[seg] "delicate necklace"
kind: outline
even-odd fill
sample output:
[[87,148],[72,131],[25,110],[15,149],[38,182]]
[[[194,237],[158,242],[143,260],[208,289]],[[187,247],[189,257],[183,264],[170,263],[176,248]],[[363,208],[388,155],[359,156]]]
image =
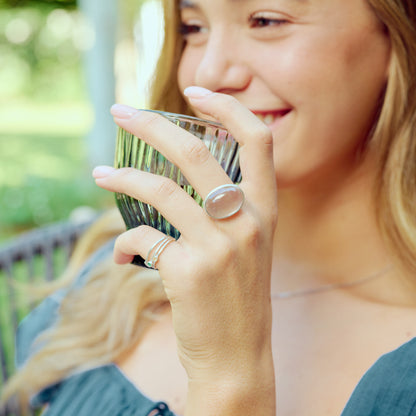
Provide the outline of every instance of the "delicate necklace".
[[328,284],[316,287],[296,290],[292,291],[288,291],[278,292],[271,295],[271,299],[285,299],[319,293],[327,291],[355,286],[363,284],[382,276],[392,269],[392,264],[383,269],[363,278],[347,282]]

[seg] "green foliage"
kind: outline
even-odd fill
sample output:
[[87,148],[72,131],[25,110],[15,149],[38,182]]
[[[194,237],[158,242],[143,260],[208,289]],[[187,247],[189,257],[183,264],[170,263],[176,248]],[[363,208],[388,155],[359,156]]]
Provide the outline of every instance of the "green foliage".
[[[84,137],[75,131],[70,131],[65,134],[52,132],[40,134],[10,133],[4,134],[5,140],[0,139],[0,200],[0,241],[7,238],[14,232],[31,228],[67,218],[74,209],[80,206],[86,206],[99,210],[108,205],[113,204],[113,196],[96,186],[91,176],[89,167],[86,161]],[[30,113],[27,113],[27,119],[30,126]]]
[[43,4],[52,5],[56,7],[75,7],[76,3],[76,0],[0,0],[0,7],[35,7]]
[[77,10],[67,10],[48,4],[43,4],[35,8],[27,7],[0,9],[0,103],[19,97],[47,100],[81,100],[86,98],[86,88],[81,64],[83,51],[88,48],[88,30],[83,17]]
[[85,23],[81,14],[74,7],[74,1],[34,1],[0,0],[0,16],[0,242],[20,231],[66,218],[76,207],[85,206],[100,209],[114,201],[113,195],[97,188],[91,177],[87,159],[86,138],[93,120],[82,66],[82,53],[87,48]]
[[3,224],[4,229],[10,228],[17,229],[26,229],[60,220],[68,217],[73,210],[78,207],[88,205],[89,207],[98,209],[102,208],[108,199],[108,195],[101,191],[92,183],[86,182],[85,178],[79,177],[70,182],[54,179],[42,179],[34,177],[29,177],[27,181],[23,186],[18,188],[12,187],[3,187],[0,191],[0,204],[3,208],[0,212],[0,224]]

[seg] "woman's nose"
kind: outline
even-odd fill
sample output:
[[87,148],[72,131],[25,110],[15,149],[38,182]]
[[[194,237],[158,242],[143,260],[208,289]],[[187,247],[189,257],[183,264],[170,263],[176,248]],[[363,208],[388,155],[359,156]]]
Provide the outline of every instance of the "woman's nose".
[[249,84],[251,79],[251,75],[249,67],[245,61],[244,56],[240,56],[240,51],[236,48],[232,46],[230,41],[219,37],[211,39],[207,42],[203,56],[197,67],[195,75],[195,84],[207,88],[213,91],[229,93],[245,89]]

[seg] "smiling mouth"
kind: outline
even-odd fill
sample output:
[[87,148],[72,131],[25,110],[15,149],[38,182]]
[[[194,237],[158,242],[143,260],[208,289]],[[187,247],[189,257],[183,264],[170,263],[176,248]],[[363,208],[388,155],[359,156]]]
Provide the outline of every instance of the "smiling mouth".
[[277,120],[283,117],[291,111],[290,109],[282,109],[284,110],[266,111],[256,111],[254,110],[253,112],[261,121],[267,125],[271,125],[272,124]]

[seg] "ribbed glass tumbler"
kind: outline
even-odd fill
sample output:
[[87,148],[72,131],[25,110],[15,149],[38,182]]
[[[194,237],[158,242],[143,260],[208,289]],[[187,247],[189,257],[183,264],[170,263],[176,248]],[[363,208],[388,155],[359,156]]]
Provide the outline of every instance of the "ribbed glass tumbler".
[[[182,174],[179,168],[169,161],[160,153],[141,139],[119,128],[117,137],[115,161],[115,168],[132,167],[144,171],[167,177],[175,181],[202,206],[204,202]],[[221,124],[185,115],[151,110],[144,110],[159,113],[175,124],[201,139],[234,183],[239,183],[241,179],[239,160],[239,147],[237,142],[225,129]],[[140,225],[149,225],[176,239],[180,236],[179,231],[172,226],[155,208],[148,204],[144,203],[124,194],[116,193],[116,202],[126,225],[128,229],[134,228]],[[136,256],[132,263],[143,266],[144,262],[140,256]]]

